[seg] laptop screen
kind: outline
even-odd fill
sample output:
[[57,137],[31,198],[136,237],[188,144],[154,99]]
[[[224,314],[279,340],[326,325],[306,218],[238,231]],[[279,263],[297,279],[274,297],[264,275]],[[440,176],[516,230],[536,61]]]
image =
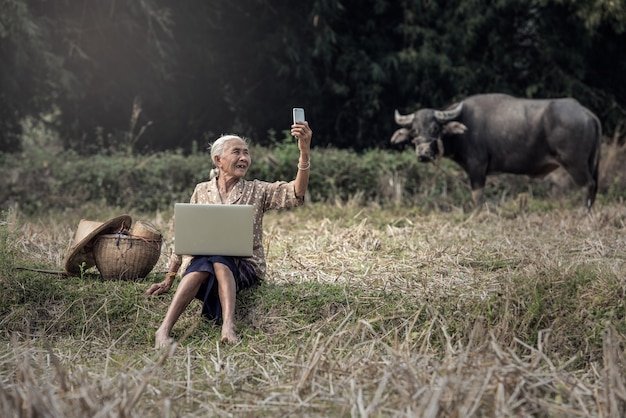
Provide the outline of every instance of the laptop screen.
[[253,205],[193,204],[188,203],[175,203],[175,226],[174,253],[184,255],[198,255],[251,256],[253,251]]

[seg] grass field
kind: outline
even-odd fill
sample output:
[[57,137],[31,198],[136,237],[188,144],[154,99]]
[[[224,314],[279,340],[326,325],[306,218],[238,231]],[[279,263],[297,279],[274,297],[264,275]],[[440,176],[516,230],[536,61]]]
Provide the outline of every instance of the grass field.
[[554,202],[549,206],[531,199],[506,201],[475,216],[460,211],[422,213],[419,209],[365,207],[355,204],[310,204],[296,210],[266,214],[264,231],[270,273],[263,285],[238,295],[237,324],[242,341],[234,346],[219,344],[220,328],[199,318],[199,303],[193,303],[173,330],[178,343],[172,351],[153,349],[154,331],[162,319],[173,293],[149,300],[142,295],[150,283],[161,280],[171,243],[170,213],[132,214],[134,219],[152,221],[166,236],[163,254],[151,276],[139,282],[104,281],[94,272],[72,278],[15,269],[19,267],[62,269],[65,250],[81,217],[102,220],[121,214],[113,209],[93,209],[30,219],[12,211],[0,219],[0,284],[3,290],[0,305],[0,416],[9,417],[337,416],[502,417],[617,417],[626,414],[626,312],[624,304],[626,285],[626,209],[623,204],[597,204],[589,217],[567,203]]

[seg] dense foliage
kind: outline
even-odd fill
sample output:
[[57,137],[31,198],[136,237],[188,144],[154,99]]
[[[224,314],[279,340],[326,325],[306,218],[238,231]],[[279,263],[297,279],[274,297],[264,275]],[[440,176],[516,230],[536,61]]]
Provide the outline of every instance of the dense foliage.
[[83,155],[111,151],[140,152],[181,148],[190,153],[194,142],[205,142],[224,132],[241,132],[268,146],[273,132],[289,128],[291,106],[303,106],[316,133],[316,144],[360,150],[385,146],[394,129],[393,110],[410,111],[422,106],[439,107],[470,94],[499,91],[527,97],[574,96],[600,116],[608,136],[622,142],[626,112],[626,88],[622,78],[626,70],[626,3],[608,0],[514,0],[488,1],[358,0],[295,2],[280,0],[203,1],[137,0],[122,2],[111,0],[57,1],[33,0],[0,0],[0,151],[20,150],[23,125],[30,118],[41,120],[60,133],[64,149]]
[[[0,156],[0,210],[14,208],[32,216],[52,210],[79,210],[88,214],[91,207],[109,206],[132,211],[148,212],[172,209],[173,203],[188,201],[196,183],[208,180],[211,167],[208,152],[197,151],[187,155],[179,151],[166,151],[145,155],[130,156],[124,153],[105,155],[82,156],[72,150],[55,152],[29,144],[26,152]],[[424,210],[451,210],[458,207],[470,212],[473,208],[467,176],[458,165],[446,159],[436,165],[417,163],[413,152],[375,149],[358,152],[333,148],[316,148],[312,154],[312,173],[306,198],[312,202],[353,202],[361,205],[414,206]],[[551,205],[555,197],[567,195],[572,206],[582,205],[582,196],[564,171],[560,176],[532,180],[525,176],[503,175],[490,177],[485,191],[488,201],[497,205],[522,193],[545,201],[545,205]],[[253,163],[246,177],[269,181],[295,179],[298,148],[291,138],[283,138],[268,146],[252,145]],[[626,197],[626,146],[606,145],[603,151],[605,155],[601,165],[599,200],[622,202]]]
[[[197,152],[186,156],[179,152],[167,151],[146,156],[128,156],[123,154],[82,157],[72,150],[56,155],[43,151],[32,151],[0,160],[0,208],[17,206],[24,212],[32,214],[53,209],[69,209],[82,207],[87,203],[145,211],[169,209],[175,202],[188,201],[196,183],[208,180],[211,168],[208,153]],[[402,153],[374,150],[359,154],[345,150],[325,149],[314,152],[312,166],[317,174],[311,177],[308,196],[312,201],[345,201],[352,198],[368,201],[387,202],[404,198],[413,199],[417,194],[421,176],[433,170],[429,167],[417,167],[412,153]],[[258,178],[268,181],[295,179],[298,150],[294,142],[280,142],[270,147],[253,146],[251,151],[254,159],[247,178]]]

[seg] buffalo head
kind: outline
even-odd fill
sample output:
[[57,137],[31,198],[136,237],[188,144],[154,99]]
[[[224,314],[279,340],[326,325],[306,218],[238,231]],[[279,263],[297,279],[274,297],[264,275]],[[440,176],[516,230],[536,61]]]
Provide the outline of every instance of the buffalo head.
[[444,152],[442,138],[446,135],[451,134],[462,134],[468,129],[464,124],[455,120],[461,114],[463,107],[463,102],[460,103],[448,110],[423,109],[408,115],[401,115],[396,109],[395,114],[395,122],[403,127],[397,130],[393,135],[391,139],[391,143],[397,144],[410,141],[415,144],[418,161],[423,162],[430,162],[443,155]]

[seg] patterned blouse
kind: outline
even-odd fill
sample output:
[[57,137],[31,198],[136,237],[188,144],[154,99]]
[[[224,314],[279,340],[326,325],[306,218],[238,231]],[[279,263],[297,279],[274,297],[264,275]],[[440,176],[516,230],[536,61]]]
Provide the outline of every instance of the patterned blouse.
[[[296,197],[294,181],[289,182],[279,181],[272,183],[257,180],[247,181],[241,178],[231,191],[225,202],[222,202],[218,189],[216,177],[209,181],[197,184],[189,203],[200,204],[238,204],[254,206],[253,231],[253,256],[248,259],[253,265],[256,273],[260,280],[264,278],[267,270],[265,254],[262,243],[263,233],[263,215],[267,210],[291,208],[301,206],[304,202],[304,197]],[[183,275],[192,257],[172,254],[172,260],[181,265],[181,276]]]

